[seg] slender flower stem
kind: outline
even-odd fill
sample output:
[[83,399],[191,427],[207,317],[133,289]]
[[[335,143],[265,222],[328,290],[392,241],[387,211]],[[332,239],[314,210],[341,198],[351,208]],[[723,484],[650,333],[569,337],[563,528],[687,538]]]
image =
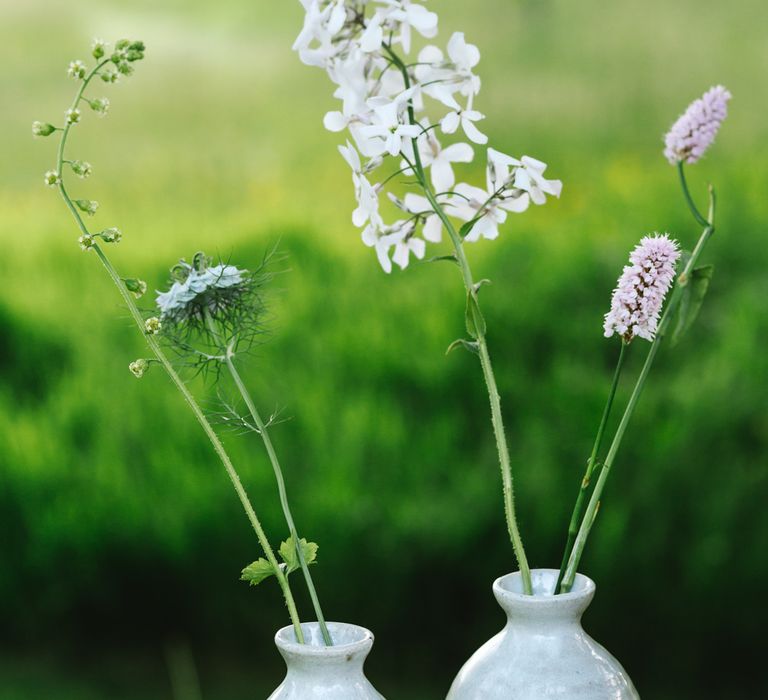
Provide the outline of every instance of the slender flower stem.
[[[285,519],[295,546],[298,559],[317,618],[318,623],[326,646],[333,646],[333,641],[327,626],[312,577],[301,546],[299,537],[288,501],[284,477],[279,461],[266,425],[257,409],[253,400],[234,363],[234,353],[231,346],[225,350],[224,361],[231,376],[253,419],[256,428],[262,439],[272,465],[277,483],[280,500]],[[219,338],[218,332],[211,316],[207,315],[208,326],[215,339]]]
[[[514,499],[513,482],[507,439],[504,427],[499,394],[488,349],[484,329],[478,328],[475,340],[489,396],[493,429],[498,451],[502,476],[505,515],[509,534],[521,574],[524,594],[533,594],[530,570],[517,522]],[[451,240],[467,293],[478,306],[477,289],[463,246],[462,240],[428,182],[421,160],[417,139],[412,139],[415,171],[416,175],[427,198],[448,232]],[[386,51],[403,75],[406,89],[410,88],[410,77],[407,69],[400,57],[390,47],[385,45]],[[412,103],[408,104],[409,123],[417,126]]]
[[[657,333],[613,439],[579,529],[568,563],[567,569],[560,588],[560,592],[568,592],[572,587],[584,548],[597,514],[606,481],[613,465],[614,460],[648,377],[649,373],[664,337],[670,325],[682,297],[684,289],[690,281],[691,275],[705,246],[715,231],[714,221],[715,207],[715,198],[714,191],[710,186],[710,203],[708,220],[704,219],[706,225],[687,263],[678,277],[676,285],[658,327]],[[681,164],[679,169],[683,191],[694,218],[698,221],[700,216],[690,197]]]
[[591,483],[591,478],[597,464],[597,456],[600,450],[605,430],[611,411],[626,356],[627,343],[622,340],[620,352],[616,366],[610,391],[602,416],[597,433],[580,488],[569,525],[567,540],[557,581],[553,592],[557,595],[564,577],[569,559],[577,534]]
[[703,226],[708,226],[710,222],[700,213],[694,202],[690,193],[684,171],[684,161],[678,161],[677,166],[681,187],[687,204],[692,214],[698,223]]
[[[272,567],[284,597],[296,636],[300,643],[304,643],[304,638],[295,602],[286,576],[282,570],[266,535],[229,456],[219,438],[194,397],[175,370],[154,336],[145,332],[144,320],[131,294],[128,290],[106,254],[98,243],[94,243],[92,248],[120,293],[134,321],[150,349],[182,396],[210,441],[217,455],[223,464],[268,561]],[[58,189],[67,206],[73,215],[83,235],[89,235],[89,231],[67,192],[64,185],[62,169],[66,144],[71,124],[64,126],[58,151],[57,168],[59,175]],[[73,109],[77,106],[87,85],[107,61],[103,61],[97,65],[83,81],[73,104]]]

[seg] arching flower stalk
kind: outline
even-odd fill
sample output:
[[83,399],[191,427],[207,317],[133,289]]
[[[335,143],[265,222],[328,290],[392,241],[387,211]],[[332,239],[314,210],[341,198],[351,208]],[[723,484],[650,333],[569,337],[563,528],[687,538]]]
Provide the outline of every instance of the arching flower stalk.
[[302,644],[304,640],[299,617],[288,580],[288,574],[297,567],[293,547],[281,547],[283,562],[279,563],[231,460],[220,439],[193,395],[176,371],[160,344],[158,334],[162,331],[163,323],[159,317],[144,318],[135,301],[146,292],[146,283],[138,278],[121,278],[106,253],[106,246],[118,243],[122,237],[115,227],[91,231],[86,224],[81,213],[95,214],[98,203],[88,200],[73,200],[67,189],[68,170],[81,179],[90,175],[91,166],[81,161],[68,159],[66,148],[70,130],[81,122],[83,109],[89,108],[102,117],[109,102],[104,98],[91,98],[88,92],[98,77],[104,84],[111,84],[133,73],[134,63],[144,58],[144,45],[141,41],[119,40],[111,53],[104,42],[96,40],[91,50],[95,65],[89,69],[83,61],[72,61],[68,73],[77,83],[77,90],[72,104],[66,112],[63,127],[38,121],[33,123],[33,135],[43,137],[60,134],[55,167],[45,174],[45,184],[56,188],[73,217],[80,233],[79,243],[82,249],[96,256],[117,288],[135,325],[147,344],[152,358],[141,358],[130,363],[129,370],[139,379],[153,363],[161,365],[191,410],[226,470],[266,557],[257,574],[264,578],[274,574],[282,591],[297,638]]
[[[316,558],[318,546],[299,536],[288,500],[284,476],[269,430],[272,420],[264,420],[256,405],[235,364],[237,356],[247,353],[265,332],[264,321],[266,310],[262,292],[272,276],[267,267],[274,252],[267,255],[255,271],[249,271],[221,261],[216,262],[199,251],[189,264],[183,259],[171,269],[172,283],[167,291],[158,293],[156,302],[166,341],[179,355],[191,357],[191,363],[203,368],[212,368],[218,381],[222,369],[228,372],[248,411],[248,417],[243,416],[229,402],[223,402],[225,423],[259,434],[266,450],[276,478],[281,505],[291,538],[279,549],[288,567],[301,568],[324,640],[327,645],[333,645],[309,568]],[[242,579],[256,585],[271,572],[267,561],[259,560],[244,568]]]
[[[466,326],[471,339],[456,342],[478,354],[488,391],[502,476],[504,507],[508,529],[527,594],[532,592],[530,573],[515,512],[511,466],[496,382],[486,342],[486,328],[478,300],[479,284],[474,280],[465,251],[465,243],[496,239],[509,214],[523,213],[531,204],[542,205],[548,196],[560,197],[561,182],[544,178],[545,163],[530,157],[515,158],[488,147],[485,186],[457,182],[454,165],[473,161],[475,145],[484,145],[489,141],[479,126],[485,116],[474,105],[482,83],[475,71],[481,57],[477,47],[467,42],[462,32],[453,33],[444,49],[430,43],[409,59],[415,33],[429,40],[438,35],[438,16],[416,0],[301,0],[306,10],[305,24],[294,45],[304,63],[324,69],[336,87],[334,96],[341,101],[340,108],[325,115],[324,124],[330,131],[349,131],[349,140],[339,149],[351,168],[357,206],[351,220],[360,230],[363,243],[374,250],[385,273],[392,271],[392,263],[406,269],[412,257],[423,260],[429,246],[441,243],[443,230],[448,234],[451,256],[461,271],[467,297]],[[413,182],[407,193],[392,200],[409,217],[386,223],[381,197],[400,172]],[[377,183],[374,174],[394,159],[394,165]],[[444,147],[440,140],[458,139]]]
[[[718,86],[709,90],[702,99],[691,104],[666,137],[665,157],[677,167],[683,196],[695,221],[704,227],[692,252],[688,255],[662,314],[662,305],[674,278],[674,267],[681,255],[676,242],[665,235],[649,236],[643,239],[630,256],[630,265],[625,267],[612,298],[611,308],[605,318],[604,333],[607,337],[617,334],[621,337],[621,350],[612,386],[572,514],[564,556],[555,592],[564,593],[570,591],[589,535],[594,524],[608,476],[661,344],[675,322],[672,339],[676,343],[694,321],[708,288],[713,269],[711,265],[697,266],[701,255],[715,231],[715,195],[713,186],[709,185],[709,209],[706,217],[698,210],[689,191],[684,170],[684,162],[695,163],[711,144],[726,114],[726,105],[731,96],[725,88]],[[593,474],[598,466],[597,458],[622,369],[626,348],[635,336],[651,342],[651,346],[604,460],[588,504],[584,506]]]

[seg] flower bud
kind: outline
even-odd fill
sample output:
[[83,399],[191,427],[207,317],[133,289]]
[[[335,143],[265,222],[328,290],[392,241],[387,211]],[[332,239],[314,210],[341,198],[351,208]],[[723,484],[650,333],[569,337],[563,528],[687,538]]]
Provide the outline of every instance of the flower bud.
[[104,242],[109,243],[115,243],[119,242],[122,238],[122,234],[120,230],[115,227],[111,227],[100,232],[100,236]]
[[74,202],[79,209],[90,216],[94,216],[99,206],[99,202],[92,200],[87,200],[79,199],[74,201]]
[[78,240],[80,247],[83,251],[87,251],[93,247],[95,242],[94,237],[90,234],[83,234]]
[[84,179],[90,176],[92,172],[92,167],[90,163],[83,161],[72,161],[70,164],[73,172],[79,177]]
[[101,59],[105,55],[107,44],[102,39],[94,38],[92,45],[92,54],[95,59]]
[[162,327],[162,322],[156,317],[149,317],[145,322],[145,330],[147,334],[152,335],[156,334],[160,331]]
[[116,71],[112,70],[107,70],[109,71],[101,72],[100,76],[103,82],[110,84],[114,84],[118,81],[119,75]]
[[78,59],[74,61],[70,62],[68,69],[68,75],[74,79],[79,80],[83,79],[86,74],[86,68],[84,63]]
[[132,374],[137,378],[141,378],[149,367],[148,361],[142,358],[141,358],[134,361],[129,364],[129,369]]
[[129,76],[135,71],[128,61],[122,61],[118,64],[117,69],[119,73],[126,76]]
[[91,109],[95,112],[100,116],[105,116],[110,106],[110,102],[108,98],[100,98],[89,101]]
[[147,292],[147,284],[143,280],[132,278],[122,279],[126,287],[137,299],[142,297]]
[[60,176],[58,172],[53,170],[45,172],[44,178],[45,184],[51,187],[55,187],[59,184],[61,180]]
[[32,125],[32,130],[33,136],[40,137],[45,137],[50,135],[56,131],[56,127],[51,124],[38,121],[34,121]]
[[67,124],[74,124],[79,122],[81,118],[81,113],[79,109],[75,108],[76,109],[69,109],[65,114]]

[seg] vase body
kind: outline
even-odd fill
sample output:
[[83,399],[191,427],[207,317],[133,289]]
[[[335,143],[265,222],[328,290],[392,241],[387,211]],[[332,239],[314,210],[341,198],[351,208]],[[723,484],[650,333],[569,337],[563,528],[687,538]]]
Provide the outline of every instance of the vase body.
[[293,626],[285,627],[276,633],[275,642],[286,664],[287,670],[285,679],[267,700],[384,700],[365,677],[363,667],[374,640],[372,633],[364,628],[351,624],[328,622],[328,628],[335,645],[331,647],[325,646],[318,624],[314,623],[301,624],[306,644],[298,644]]
[[615,658],[583,631],[580,618],[594,597],[595,583],[585,576],[577,575],[571,593],[554,596],[553,591],[558,575],[558,570],[540,569],[532,571],[534,595],[523,595],[520,573],[513,573],[494,581],[493,592],[508,618],[505,628],[477,651],[461,669],[448,694],[448,700],[545,700],[549,699],[576,700],[639,700],[639,696],[627,674]]

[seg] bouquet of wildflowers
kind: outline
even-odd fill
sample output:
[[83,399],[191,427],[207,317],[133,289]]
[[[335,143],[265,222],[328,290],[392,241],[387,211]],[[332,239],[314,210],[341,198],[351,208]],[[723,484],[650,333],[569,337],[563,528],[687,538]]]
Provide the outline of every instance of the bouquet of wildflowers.
[[[144,313],[136,303],[147,293],[147,284],[139,278],[121,276],[111,261],[107,249],[123,240],[118,227],[91,228],[86,221],[100,209],[97,201],[70,195],[70,175],[85,181],[94,171],[89,162],[70,158],[67,149],[70,132],[83,121],[83,112],[88,109],[104,117],[110,104],[108,98],[91,96],[95,84],[113,84],[133,73],[135,63],[144,58],[145,47],[142,41],[120,40],[110,49],[104,41],[94,40],[91,52],[95,64],[89,67],[80,59],[69,63],[68,75],[77,83],[75,96],[60,125],[37,121],[32,124],[33,135],[41,137],[59,136],[55,167],[44,174],[45,183],[58,191],[78,227],[80,248],[98,260],[112,280],[137,329],[145,340],[150,356],[132,361],[128,369],[140,379],[153,364],[162,367],[192,412],[225,469],[250,522],[264,555],[242,570],[242,579],[254,585],[273,576],[281,588],[297,640],[304,644],[304,635],[288,575],[301,568],[325,645],[333,645],[308,566],[316,561],[318,545],[299,536],[288,502],[284,475],[268,430],[273,419],[262,417],[238,370],[238,363],[262,335],[265,310],[264,290],[271,277],[267,266],[269,255],[256,270],[247,270],[197,252],[189,263],[183,259],[172,268],[170,288],[158,294],[155,309]],[[211,419],[260,436],[272,466],[289,535],[275,552],[240,479],[234,465],[212,423]],[[232,401],[222,401],[222,410],[209,417],[176,369],[175,364],[200,370],[213,369],[209,374],[219,383],[227,375],[246,408],[242,413]]]
[[[489,397],[492,424],[501,469],[506,522],[526,594],[532,593],[531,575],[515,512],[511,463],[497,386],[487,342],[487,327],[479,302],[481,288],[489,280],[474,277],[467,255],[469,244],[496,239],[509,214],[520,214],[561,194],[562,182],[545,178],[546,163],[527,155],[516,157],[485,147],[485,183],[480,186],[457,180],[454,165],[471,163],[488,139],[481,129],[483,117],[476,104],[482,82],[476,72],[481,52],[459,32],[454,32],[445,45],[432,43],[438,35],[438,15],[418,0],[300,0],[306,11],[304,25],[293,46],[305,64],[324,69],[333,84],[340,107],[324,115],[326,129],[349,134],[339,151],[351,169],[356,203],[351,222],[361,230],[362,243],[373,249],[384,272],[407,267],[411,259],[453,262],[458,269],[466,292],[465,335],[448,348],[463,348],[478,356]],[[573,512],[556,591],[570,591],[586,541],[595,520],[608,474],[660,345],[673,323],[675,340],[691,325],[705,294],[713,269],[696,265],[714,229],[715,200],[712,188],[707,216],[696,208],[685,181],[684,163],[695,163],[709,147],[726,113],[729,92],[717,86],[691,105],[667,135],[665,156],[678,167],[684,195],[695,219],[704,229],[692,253],[684,253],[668,234],[645,236],[632,253],[618,283],[604,324],[605,336],[619,336],[620,346],[616,372]],[[627,350],[635,337],[652,345],[605,458],[601,458],[601,450]],[[427,258],[427,244],[438,245],[447,237],[447,249]],[[665,307],[665,297],[675,284]]]

